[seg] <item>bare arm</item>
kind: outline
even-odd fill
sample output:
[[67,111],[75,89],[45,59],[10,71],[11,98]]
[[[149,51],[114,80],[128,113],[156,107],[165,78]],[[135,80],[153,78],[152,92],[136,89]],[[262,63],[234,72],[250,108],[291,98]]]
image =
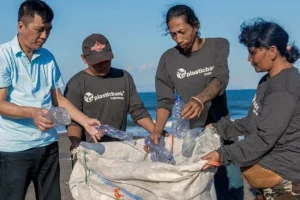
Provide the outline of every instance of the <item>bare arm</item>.
[[139,120],[137,120],[137,124],[144,128],[146,130],[150,133],[154,131],[155,125],[152,120],[151,118],[143,118]]
[[31,107],[21,106],[8,102],[7,99],[8,89],[6,88],[0,88],[0,115],[7,116],[5,117],[16,119],[28,118],[32,118],[35,124],[40,131],[44,131],[54,127],[52,126],[54,126],[52,122],[44,117],[44,116],[47,112],[47,110],[46,109]]
[[218,80],[220,79],[214,78],[207,86],[202,92],[195,96],[203,102],[203,104],[204,104],[212,100],[217,96],[219,95],[222,89],[222,83]]
[[185,108],[182,112],[182,118],[185,119],[192,119],[200,116],[201,112],[203,109],[204,104],[212,100],[217,96],[219,95],[222,90],[222,83],[216,78],[214,78],[207,86],[202,92],[195,96],[196,97],[195,99],[191,99],[187,104]]
[[77,122],[81,125],[84,126],[86,121],[89,117],[84,114],[77,109],[71,102],[62,95],[59,89],[56,89],[51,91],[53,106],[58,106],[66,108],[69,112],[71,116],[72,119]]
[[87,132],[92,136],[95,142],[99,142],[97,141],[101,139],[101,136],[95,126],[97,125],[99,126],[101,125],[99,121],[95,119],[92,119],[87,116],[76,108],[72,103],[61,94],[60,89],[52,89],[51,92],[53,105],[56,106],[65,107],[69,112],[71,116],[72,120],[76,121],[77,122],[83,127],[84,127]]
[[32,118],[32,115],[33,107],[18,106],[18,105],[11,103],[7,101],[7,95],[8,91],[7,88],[1,88],[0,91],[0,115],[2,115],[11,118],[17,119],[28,118]]
[[156,119],[155,128],[154,132],[151,133],[151,136],[154,141],[155,144],[158,144],[161,135],[164,131],[164,129],[170,115],[170,111],[167,111],[169,110],[163,108],[159,108],[158,110],[157,108]]
[[7,88],[1,88],[0,91],[0,115],[6,116],[7,117],[16,119],[27,118],[31,118],[32,114],[32,109],[29,107],[19,106],[15,104],[8,102],[7,101]]

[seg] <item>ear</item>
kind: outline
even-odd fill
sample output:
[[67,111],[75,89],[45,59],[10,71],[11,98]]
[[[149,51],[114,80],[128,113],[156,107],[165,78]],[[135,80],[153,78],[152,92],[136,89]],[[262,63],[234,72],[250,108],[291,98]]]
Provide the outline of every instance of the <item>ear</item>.
[[198,32],[200,28],[200,22],[196,22],[194,26],[194,29]]
[[84,63],[84,64],[88,64],[86,57],[82,54],[81,53],[81,57]]
[[269,49],[270,55],[272,60],[275,60],[277,56],[278,50],[276,46],[272,45]]
[[23,33],[25,28],[25,24],[21,21],[19,21],[18,24],[18,33],[22,34]]

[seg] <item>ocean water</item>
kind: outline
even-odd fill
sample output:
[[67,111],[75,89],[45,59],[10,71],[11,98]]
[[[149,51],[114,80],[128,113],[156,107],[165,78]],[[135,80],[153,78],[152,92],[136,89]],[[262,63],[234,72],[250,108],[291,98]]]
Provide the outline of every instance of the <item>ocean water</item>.
[[[227,90],[226,93],[227,93],[227,97],[229,109],[231,117],[232,120],[237,119],[244,117],[247,113],[250,105],[255,93],[255,90]],[[139,93],[140,97],[144,103],[145,106],[148,110],[153,119],[155,120],[156,116],[156,107],[157,103],[156,100],[156,96],[154,92],[150,92],[146,93]],[[145,130],[134,123],[131,118],[129,114],[128,117],[127,128],[127,132],[131,132],[135,135],[140,136],[144,136],[149,134],[145,131]],[[166,125],[165,129],[170,132],[171,124],[171,120],[170,118]],[[63,127],[59,127],[57,132],[61,133],[66,132],[65,128]]]

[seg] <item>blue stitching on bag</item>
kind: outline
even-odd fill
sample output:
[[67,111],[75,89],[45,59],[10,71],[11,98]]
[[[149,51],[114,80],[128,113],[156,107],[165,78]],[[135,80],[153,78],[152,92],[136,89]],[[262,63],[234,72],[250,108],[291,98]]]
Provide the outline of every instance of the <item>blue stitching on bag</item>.
[[116,185],[110,181],[106,179],[97,173],[91,170],[88,170],[93,173],[105,184],[111,186],[115,188],[118,187],[116,188],[120,188],[120,189],[123,193],[131,198],[133,199],[131,200],[143,200],[143,199],[129,192],[123,188]]

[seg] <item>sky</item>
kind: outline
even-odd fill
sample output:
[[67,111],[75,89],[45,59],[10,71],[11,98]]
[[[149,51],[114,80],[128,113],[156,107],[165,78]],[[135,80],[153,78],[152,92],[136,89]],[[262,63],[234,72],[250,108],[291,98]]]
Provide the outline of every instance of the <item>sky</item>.
[[[300,0],[294,0],[268,0],[264,1],[258,0],[245,1],[235,0],[187,0],[183,1],[169,0],[126,0],[46,0],[54,12],[55,16],[52,23],[53,27],[49,38],[44,47],[48,49],[54,54],[66,83],[72,76],[87,67],[81,60],[81,47],[83,39],[93,33],[100,33],[106,36],[110,42],[115,56],[112,63],[113,67],[127,70],[133,76],[138,92],[150,92],[155,91],[154,80],[157,66],[161,55],[167,50],[175,46],[175,42],[171,39],[170,35],[164,36],[164,16],[170,6],[178,4],[185,4],[193,8],[201,23],[201,37],[222,37],[228,39],[230,43],[230,54],[228,59],[230,74],[230,79],[227,89],[255,89],[262,74],[257,74],[247,60],[248,53],[246,48],[237,42],[240,31],[240,26],[244,20],[259,17],[276,22],[283,26],[290,36],[290,40],[300,47],[300,28],[298,20],[300,19]],[[11,0],[7,1],[1,1],[0,12],[1,26],[0,39],[1,44],[11,40],[17,34],[17,12],[22,0]],[[300,67],[300,61],[294,65]]]

